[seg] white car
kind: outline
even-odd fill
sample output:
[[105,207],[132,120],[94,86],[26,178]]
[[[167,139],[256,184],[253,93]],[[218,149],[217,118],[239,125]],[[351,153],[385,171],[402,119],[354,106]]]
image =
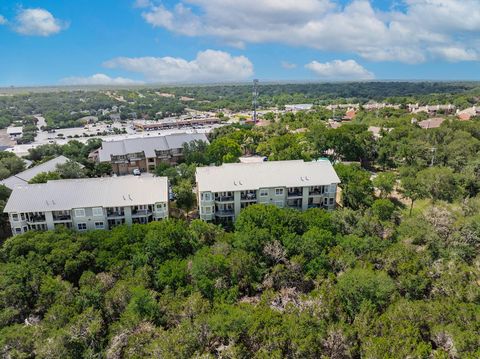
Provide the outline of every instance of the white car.
[[133,170],[133,175],[135,176],[139,176],[141,175],[141,171],[137,168]]

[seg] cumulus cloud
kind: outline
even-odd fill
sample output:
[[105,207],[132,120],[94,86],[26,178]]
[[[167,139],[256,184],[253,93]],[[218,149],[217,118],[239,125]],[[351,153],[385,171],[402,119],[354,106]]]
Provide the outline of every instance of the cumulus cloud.
[[291,70],[296,68],[297,66],[296,64],[285,61],[282,61],[281,64],[282,68],[286,69],[287,70]]
[[45,37],[56,34],[68,27],[67,23],[54,17],[49,11],[39,8],[31,8],[29,9],[21,9],[15,19],[14,30],[22,35],[41,36]]
[[253,65],[248,58],[241,56],[235,57],[228,53],[220,51],[209,50],[198,53],[196,58],[190,61],[182,58],[166,57],[140,57],[136,58],[122,57],[113,59],[104,63],[107,68],[115,68],[142,74],[147,82],[169,83],[182,82],[214,82],[237,81],[245,80],[253,76]]
[[134,7],[137,8],[146,8],[152,6],[153,6],[151,2],[152,1],[146,0],[136,0],[134,3]]
[[145,21],[155,27],[161,27],[176,33],[188,36],[212,36],[239,47],[249,43],[266,43],[273,42],[314,48],[319,50],[354,53],[372,61],[399,61],[407,63],[416,63],[425,61],[431,58],[440,58],[452,61],[477,60],[479,55],[475,49],[479,48],[480,22],[480,0],[404,0],[401,8],[385,11],[374,8],[369,0],[351,0],[344,6],[333,0],[181,0],[171,7],[152,4],[141,13]]
[[115,85],[113,86],[130,85],[141,84],[144,82],[136,81],[131,79],[120,77],[112,78],[107,75],[98,73],[88,77],[70,77],[62,79],[60,82],[65,85]]
[[316,75],[321,78],[325,79],[334,80],[369,80],[374,79],[374,75],[354,60],[335,60],[330,62],[322,63],[314,61],[304,66],[310,70]]
[[0,15],[0,25],[3,25],[7,23],[7,20],[4,16]]

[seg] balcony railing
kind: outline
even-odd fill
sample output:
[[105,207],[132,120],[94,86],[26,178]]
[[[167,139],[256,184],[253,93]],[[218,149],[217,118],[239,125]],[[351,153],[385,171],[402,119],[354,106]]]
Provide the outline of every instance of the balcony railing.
[[71,215],[54,215],[53,218],[54,221],[71,221],[72,219]]
[[46,218],[43,214],[43,216],[36,215],[34,216],[28,216],[27,218],[27,222],[32,223],[41,223],[46,222]]
[[246,194],[241,194],[241,200],[244,201],[255,201],[257,200],[257,196],[256,193],[244,193]]
[[219,202],[223,202],[234,201],[234,197],[233,195],[231,196],[217,196],[215,197],[215,201]]
[[234,216],[235,213],[233,209],[231,210],[217,210],[215,213],[216,216],[221,217],[229,217]]
[[310,190],[309,193],[310,196],[322,195],[326,192],[324,190],[320,189],[312,189],[314,190]]
[[125,212],[123,211],[107,211],[107,217],[123,217],[125,216]]
[[287,195],[289,197],[299,197],[303,196],[303,191],[299,190],[294,190],[296,191],[289,191]]
[[132,210],[132,216],[138,216],[136,217],[144,216],[148,216],[152,215],[152,211],[148,210]]

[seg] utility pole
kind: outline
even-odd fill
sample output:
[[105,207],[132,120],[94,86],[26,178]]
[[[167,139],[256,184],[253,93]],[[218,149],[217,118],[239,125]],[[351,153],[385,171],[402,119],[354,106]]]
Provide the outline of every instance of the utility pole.
[[254,79],[253,82],[253,90],[252,94],[253,100],[253,119],[255,125],[257,122],[257,115],[258,97],[259,93],[258,88],[259,81],[258,79]]

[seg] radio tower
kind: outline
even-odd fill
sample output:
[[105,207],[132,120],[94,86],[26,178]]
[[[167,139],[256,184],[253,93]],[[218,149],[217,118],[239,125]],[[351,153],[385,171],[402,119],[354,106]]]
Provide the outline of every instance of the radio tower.
[[254,79],[253,82],[253,90],[252,94],[253,100],[253,119],[255,125],[257,122],[257,113],[258,97],[259,93],[258,88],[259,81],[258,79]]

